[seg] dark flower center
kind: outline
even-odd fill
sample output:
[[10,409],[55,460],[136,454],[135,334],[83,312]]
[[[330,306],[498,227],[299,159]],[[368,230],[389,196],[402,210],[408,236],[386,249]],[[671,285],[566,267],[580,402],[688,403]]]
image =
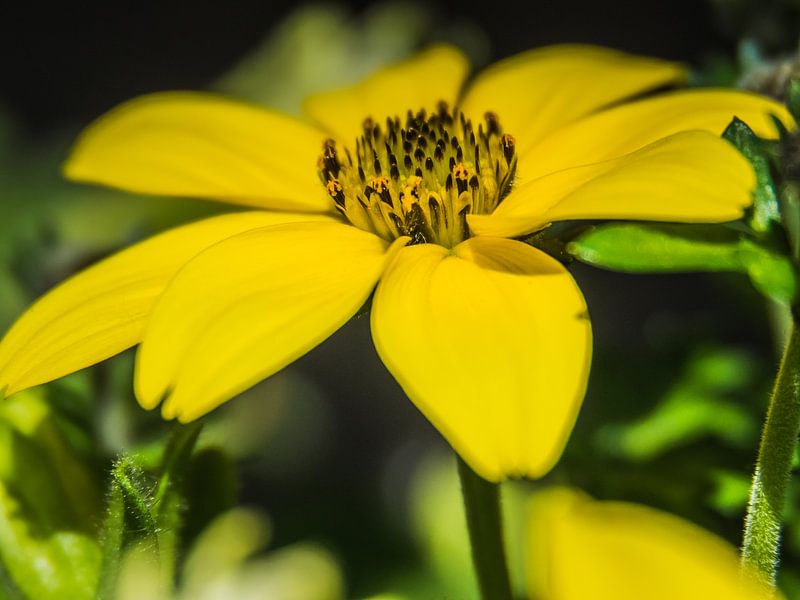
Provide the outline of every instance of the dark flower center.
[[466,218],[468,214],[488,214],[494,210],[511,189],[517,164],[514,137],[503,132],[495,113],[487,113],[477,128],[461,113],[451,113],[446,103],[440,102],[437,111],[429,115],[423,110],[414,114],[409,109],[404,122],[398,116],[386,118],[384,128],[370,117],[364,121],[362,134],[356,141],[354,154],[346,147],[342,156],[334,140],[326,140],[318,166],[320,177],[336,207],[353,225],[391,241],[401,236],[410,236],[413,243],[432,243],[453,247],[470,236]]

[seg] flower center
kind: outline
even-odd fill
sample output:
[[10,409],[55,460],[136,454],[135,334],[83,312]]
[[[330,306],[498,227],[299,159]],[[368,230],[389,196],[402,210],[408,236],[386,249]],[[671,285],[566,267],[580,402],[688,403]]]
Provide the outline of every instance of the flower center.
[[428,115],[423,109],[415,114],[409,110],[403,122],[398,116],[386,118],[385,128],[371,118],[364,120],[362,135],[356,139],[355,154],[345,147],[343,157],[333,140],[326,140],[318,165],[320,177],[336,207],[353,225],[391,241],[401,236],[411,236],[411,243],[436,243],[450,248],[471,236],[466,219],[467,214],[487,214],[492,212],[509,192],[513,181],[517,162],[514,137],[502,131],[498,118],[494,113],[487,113],[475,132],[472,122],[457,112],[451,114],[446,103],[440,102],[436,112]]

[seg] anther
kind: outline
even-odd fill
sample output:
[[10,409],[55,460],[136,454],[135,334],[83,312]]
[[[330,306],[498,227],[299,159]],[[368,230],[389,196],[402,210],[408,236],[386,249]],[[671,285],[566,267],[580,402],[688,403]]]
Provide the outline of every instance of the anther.
[[501,138],[501,145],[505,159],[510,164],[515,152],[515,141],[513,137],[509,134],[504,134]]

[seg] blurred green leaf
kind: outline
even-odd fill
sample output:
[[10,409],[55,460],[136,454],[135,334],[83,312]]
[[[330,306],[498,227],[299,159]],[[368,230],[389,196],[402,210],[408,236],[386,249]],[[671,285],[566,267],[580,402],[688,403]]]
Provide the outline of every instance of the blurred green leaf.
[[568,244],[568,252],[585,263],[614,270],[635,273],[689,271],[736,271],[742,269],[737,252],[739,236],[735,231],[721,226],[684,224],[647,224],[626,222],[600,225],[583,234]]
[[755,230],[761,232],[766,231],[770,228],[771,222],[780,222],[780,211],[776,192],[770,169],[770,162],[765,147],[766,142],[758,137],[746,123],[735,117],[723,134],[723,137],[733,143],[748,160],[754,168],[757,181],[753,196],[752,217],[749,222]]
[[749,476],[738,472],[723,470],[719,470],[711,474],[713,489],[709,497],[709,502],[719,513],[730,516],[738,516],[742,515],[749,498],[751,480]]
[[61,434],[38,390],[33,390],[15,395],[0,405],[0,545],[0,557],[10,577],[27,597],[45,600],[94,598],[100,567],[100,553],[94,528],[94,519],[99,507],[98,490],[86,467],[77,460]]
[[567,247],[568,252],[583,262],[596,266],[629,273],[651,273],[701,271],[714,272],[741,272],[747,274],[756,288],[763,294],[782,304],[790,304],[797,295],[797,274],[790,258],[767,248],[743,236],[730,228],[718,225],[611,223],[593,228],[569,243]]
[[714,436],[732,446],[747,444],[755,435],[755,426],[745,408],[730,401],[728,395],[741,387],[749,384],[753,375],[746,355],[734,351],[717,350],[700,352],[691,360],[688,367],[652,412],[637,420],[623,424],[609,424],[600,428],[597,435],[597,442],[606,452],[635,461],[648,461],[674,448],[682,446],[707,436]]
[[771,251],[747,239],[742,239],[739,245],[738,254],[741,265],[748,274],[754,286],[764,295],[782,304],[789,305],[796,299],[798,290],[797,271],[791,259],[783,254]]

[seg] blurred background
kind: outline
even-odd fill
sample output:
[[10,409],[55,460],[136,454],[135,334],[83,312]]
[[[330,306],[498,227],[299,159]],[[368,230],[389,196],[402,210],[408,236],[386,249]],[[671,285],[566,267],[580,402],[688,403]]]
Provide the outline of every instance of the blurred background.
[[[76,134],[90,121],[122,101],[149,92],[174,89],[214,90],[297,114],[302,98],[314,91],[350,82],[435,40],[453,43],[465,50],[477,68],[531,47],[560,42],[588,42],[690,63],[697,84],[734,85],[796,50],[800,21],[800,2],[731,0],[614,3],[564,0],[534,3],[345,3],[235,2],[83,3],[44,8],[40,3],[15,3],[0,9],[0,328],[4,330],[32,300],[57,282],[95,260],[161,229],[224,209],[209,203],[141,197],[66,183],[58,171]],[[276,596],[247,595],[241,590],[219,597],[362,598],[386,592],[409,598],[474,598],[454,464],[445,443],[405,397],[373,352],[367,318],[357,318],[309,355],[216,412],[207,420],[190,486],[198,501],[188,509],[185,546],[191,557],[182,576],[185,598],[198,598],[219,559],[213,548],[229,548],[230,562],[217,587],[232,590],[225,577]],[[682,515],[737,544],[760,426],[784,333],[784,309],[767,303],[741,274],[629,276],[573,264],[571,268],[586,296],[595,327],[595,359],[587,397],[563,461],[542,483],[516,482],[505,487],[512,548],[521,542],[520,508],[529,489],[554,482],[575,485],[600,498],[640,501]],[[35,392],[30,402],[44,404],[101,497],[111,457],[123,452],[146,454],[163,440],[169,426],[137,407],[131,391],[132,357],[129,353]],[[800,596],[800,547],[800,511],[793,510],[787,532],[782,584],[791,598]],[[128,581],[140,583],[149,566],[132,552],[126,564]],[[789,506],[797,506],[800,488],[795,484]]]

